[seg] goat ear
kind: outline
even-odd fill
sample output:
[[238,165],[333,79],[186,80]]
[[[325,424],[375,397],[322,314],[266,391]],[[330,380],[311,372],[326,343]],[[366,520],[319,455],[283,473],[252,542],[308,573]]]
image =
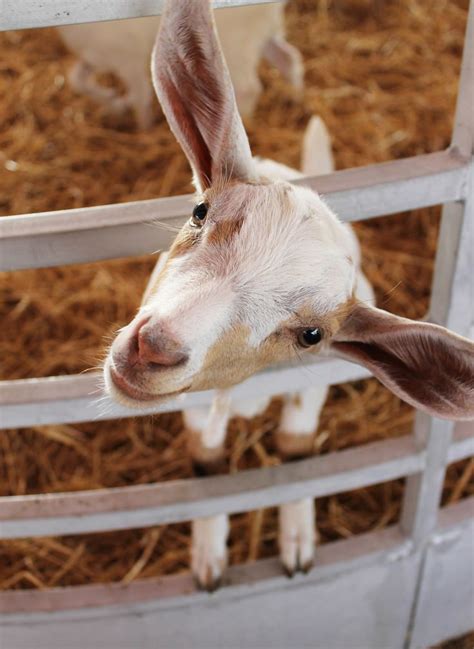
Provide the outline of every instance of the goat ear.
[[152,76],[155,90],[169,124],[190,162],[198,190],[203,191],[220,178],[250,180],[254,178],[253,164],[249,143],[237,107],[234,92],[227,67],[220,48],[209,0],[167,0],[162,17],[160,28],[152,56]]
[[460,420],[474,418],[474,343],[439,326],[398,317],[382,310],[357,302],[333,340],[332,347],[339,355],[365,366],[391,391],[410,404],[432,415],[447,419]]
[[335,168],[331,139],[329,132],[323,120],[318,116],[312,116],[306,127],[303,139],[301,161],[300,167],[303,174],[315,176],[332,173]]

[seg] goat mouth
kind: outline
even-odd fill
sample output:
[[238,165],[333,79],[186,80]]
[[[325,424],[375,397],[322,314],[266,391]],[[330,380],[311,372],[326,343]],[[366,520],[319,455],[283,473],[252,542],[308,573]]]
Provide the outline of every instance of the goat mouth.
[[153,395],[134,386],[114,368],[110,367],[109,369],[111,381],[116,389],[125,396],[136,401],[152,401],[157,399],[161,395]]
[[179,395],[189,390],[189,386],[179,390],[167,393],[157,394],[151,394],[136,387],[129,383],[127,379],[120,374],[113,366],[109,366],[109,374],[111,386],[113,386],[113,392],[111,396],[117,401],[129,407],[139,407],[145,404],[151,405],[161,403]]

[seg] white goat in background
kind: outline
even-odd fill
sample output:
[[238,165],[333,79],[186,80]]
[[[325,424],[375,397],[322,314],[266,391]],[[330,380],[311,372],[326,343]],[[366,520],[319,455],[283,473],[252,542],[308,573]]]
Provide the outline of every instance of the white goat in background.
[[[434,415],[455,419],[474,418],[474,343],[438,326],[397,317],[370,305],[372,290],[360,270],[360,251],[352,229],[341,223],[313,190],[287,182],[297,173],[277,163],[253,160],[217,38],[208,0],[168,0],[151,62],[155,89],[169,123],[192,166],[198,196],[189,222],[182,228],[168,254],[155,269],[137,315],[115,338],[104,366],[105,387],[113,399],[131,407],[149,406],[186,391],[218,388],[211,410],[186,410],[185,419],[190,431],[190,451],[195,462],[209,474],[222,457],[228,418],[236,412],[250,417],[264,407],[266,400],[233,404],[226,390],[269,364],[298,358],[302,352],[332,352],[368,368],[386,386],[410,404]],[[312,438],[328,390],[319,388],[286,398],[276,444],[284,459],[311,454]],[[314,548],[314,518],[312,498],[280,506],[280,543],[282,562],[289,573],[311,566]],[[193,522],[192,566],[199,583],[210,590],[217,585],[226,562],[227,517],[222,515]],[[313,121],[306,139],[304,172],[318,171],[310,162],[314,139],[325,139],[321,123]]]
[[[64,44],[79,58],[69,74],[69,80],[75,92],[88,95],[97,101],[106,105],[111,112],[120,113],[130,107],[135,110],[138,124],[141,128],[148,128],[152,124],[154,95],[149,70],[150,56],[159,26],[159,17],[142,18],[57,27]],[[284,13],[284,3],[269,4],[220,9],[216,15],[216,23],[235,90],[240,113],[245,117],[251,116],[261,90],[261,85],[258,74],[258,66],[262,58],[278,68],[285,79],[298,89],[303,88],[303,66],[301,56],[297,49],[285,40]],[[95,78],[95,72],[114,72],[124,83],[128,92],[122,97],[113,90],[100,85]]]

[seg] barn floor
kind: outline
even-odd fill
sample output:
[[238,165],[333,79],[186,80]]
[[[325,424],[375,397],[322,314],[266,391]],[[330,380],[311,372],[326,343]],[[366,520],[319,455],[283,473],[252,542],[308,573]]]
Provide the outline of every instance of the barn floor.
[[[305,56],[306,88],[303,96],[296,95],[272,69],[262,64],[263,91],[254,117],[247,125],[254,153],[298,167],[302,134],[311,114],[321,115],[331,134],[338,169],[440,150],[449,144],[467,11],[467,0],[290,0],[287,11],[288,35]],[[156,126],[146,132],[137,132],[132,115],[114,120],[88,99],[74,95],[65,79],[72,60],[53,29],[3,33],[0,37],[0,214],[7,215],[144,199],[190,191],[188,166],[157,108]],[[133,315],[154,260],[143,258],[1,275],[0,336],[1,378],[7,379],[81,372],[99,363],[110,335]],[[5,431],[0,436],[0,494],[5,495],[104,488],[192,476],[181,417],[175,413],[147,418]],[[71,537],[11,541],[0,543],[0,589],[39,588],[111,581],[129,581],[188,569],[189,524]],[[357,224],[364,255],[364,269],[376,290],[379,306],[410,317],[422,317],[428,305],[440,209],[432,208]],[[333,387],[315,435],[315,453],[323,453],[411,432],[413,411],[372,379]],[[382,528],[397,521],[403,490],[402,480],[317,500],[319,543]],[[249,422],[238,417],[231,422],[227,458],[231,471],[277,463],[270,433],[278,426],[279,403],[276,399],[265,413]],[[276,510],[266,510],[231,517],[230,561],[241,562],[276,554]],[[474,493],[474,460],[454,464],[448,471],[443,499],[446,505]]]

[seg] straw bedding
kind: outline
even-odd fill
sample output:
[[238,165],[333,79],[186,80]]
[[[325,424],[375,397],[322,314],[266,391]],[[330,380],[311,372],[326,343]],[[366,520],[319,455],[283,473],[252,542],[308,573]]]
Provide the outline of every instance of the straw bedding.
[[[305,58],[306,90],[300,97],[267,64],[260,67],[264,90],[253,119],[247,124],[254,152],[298,167],[302,134],[311,114],[324,118],[332,137],[338,169],[444,149],[449,143],[467,10],[467,0],[293,0],[287,7],[288,38],[298,46]],[[147,132],[137,132],[132,115],[114,119],[87,98],[74,95],[64,78],[73,60],[52,29],[7,33],[0,36],[0,213],[5,215],[136,200],[190,191],[188,166],[157,108],[155,126]],[[2,331],[0,335],[1,378],[21,378],[80,372],[97,364],[112,333],[133,315],[155,259],[149,257],[2,275]],[[111,487],[193,476],[179,412],[147,418],[7,431],[0,434],[0,490],[3,495]],[[189,524],[82,536],[2,542],[0,554],[0,589],[39,588],[150,577],[188,569]],[[421,317],[427,310],[439,219],[438,207],[356,224],[363,249],[365,271],[375,287],[379,306],[410,317]],[[333,387],[314,438],[315,454],[409,433],[414,412],[372,379]],[[318,500],[318,531],[320,543],[377,529],[398,521],[404,481],[397,481]],[[280,404],[276,398],[266,412],[250,421],[236,417],[231,423],[227,451],[230,471],[278,463],[270,435],[278,423]],[[232,516],[230,561],[241,562],[276,553],[277,518],[275,509]],[[449,504],[473,493],[473,460],[453,465],[448,471],[443,498]],[[105,84],[118,84],[116,79],[103,77]]]

